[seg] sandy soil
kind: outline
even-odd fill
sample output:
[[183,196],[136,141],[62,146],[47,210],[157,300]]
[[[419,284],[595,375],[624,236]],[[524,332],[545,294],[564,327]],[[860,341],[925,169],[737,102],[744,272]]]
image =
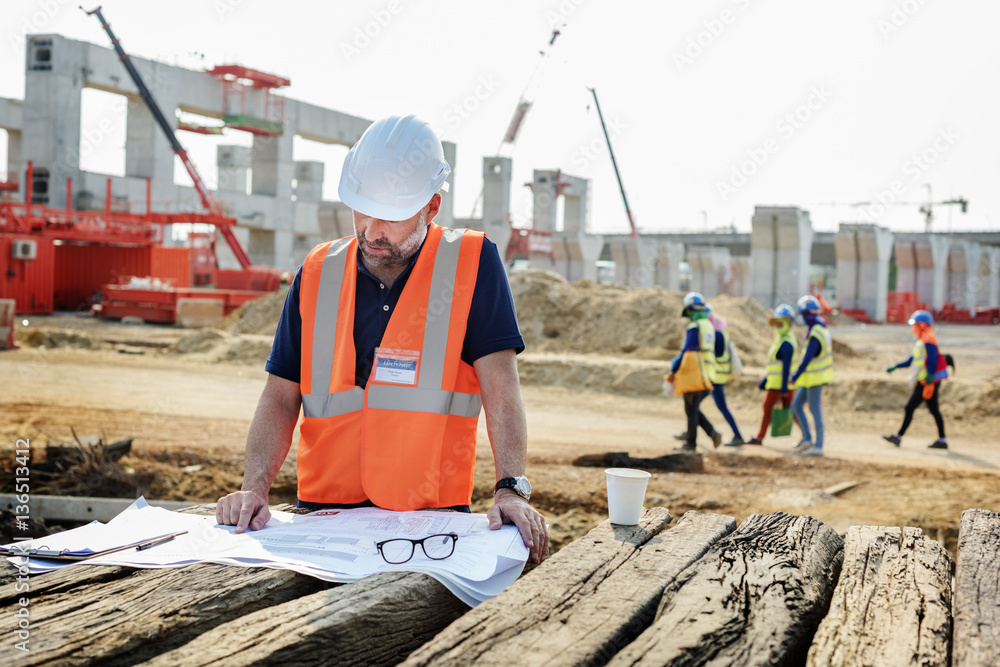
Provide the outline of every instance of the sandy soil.
[[[877,436],[898,426],[906,390],[904,377],[886,377],[883,367],[908,353],[910,338],[906,327],[839,326],[834,336],[853,350],[838,363],[838,381],[827,404],[827,457],[803,460],[790,452],[796,438],[768,439],[764,447],[714,450],[702,434],[703,473],[653,472],[645,504],[668,507],[676,517],[691,509],[729,514],[741,520],[753,512],[785,511],[813,515],[841,531],[854,524],[917,525],[954,551],[961,511],[973,507],[1000,510],[1000,412],[990,414],[1000,369],[1000,337],[994,327],[941,327],[939,335],[956,354],[959,372],[949,391],[968,400],[944,401],[951,449],[945,453],[925,448],[935,435],[929,413],[919,412],[901,448],[893,448]],[[152,497],[209,501],[237,487],[242,476],[242,445],[264,378],[259,350],[247,355],[232,354],[238,342],[219,334],[68,318],[33,318],[18,336],[38,346],[0,353],[0,444],[9,449],[17,438],[30,438],[37,455],[41,444],[70,440],[71,433],[99,435],[106,441],[134,437],[133,452],[120,463],[136,477],[136,490]],[[571,465],[581,455],[619,451],[646,458],[670,453],[675,443],[670,435],[684,430],[682,402],[634,388],[642,383],[587,380],[640,373],[658,380],[666,362],[605,355],[538,352],[522,355],[521,367],[530,438],[528,472],[535,488],[535,503],[549,518],[555,548],[583,533],[607,516],[603,469]],[[752,384],[759,370],[751,366],[731,390],[731,406],[745,433],[753,433],[759,420],[758,396]],[[484,427],[481,422],[475,509],[487,508],[495,473]],[[294,466],[290,457],[271,497],[274,502],[294,499]],[[169,351],[181,341],[206,339],[224,338],[229,352],[220,355],[211,345],[182,354]],[[856,485],[833,496],[825,490],[844,482]],[[725,425],[713,405],[705,413],[721,427]],[[856,387],[870,383],[868,400]]]

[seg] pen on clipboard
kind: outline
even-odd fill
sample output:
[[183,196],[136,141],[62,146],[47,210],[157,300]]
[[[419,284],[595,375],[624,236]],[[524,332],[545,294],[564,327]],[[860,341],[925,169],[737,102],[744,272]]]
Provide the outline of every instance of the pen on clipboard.
[[187,533],[188,531],[184,530],[173,534],[165,535],[143,543],[136,546],[136,551],[142,551],[158,545],[172,540],[176,537]]

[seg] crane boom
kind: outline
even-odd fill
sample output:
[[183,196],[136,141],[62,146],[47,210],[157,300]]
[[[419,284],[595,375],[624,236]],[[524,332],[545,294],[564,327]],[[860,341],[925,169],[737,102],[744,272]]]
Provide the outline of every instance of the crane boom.
[[[209,192],[204,182],[159,106],[115,34],[101,12],[101,6],[89,11],[79,7],[89,15],[96,15],[100,21],[122,63],[157,123],[163,131],[172,148],[181,160],[194,185],[203,206],[211,213],[218,213],[220,208]],[[229,226],[222,225],[217,227],[243,269],[251,267],[252,261]]]
[[631,236],[636,239],[638,235],[631,211],[627,199],[620,174],[614,154],[611,142],[603,117],[598,100],[595,88],[588,88],[593,96],[604,135],[608,146],[609,152],[625,207],[628,220],[631,230]]

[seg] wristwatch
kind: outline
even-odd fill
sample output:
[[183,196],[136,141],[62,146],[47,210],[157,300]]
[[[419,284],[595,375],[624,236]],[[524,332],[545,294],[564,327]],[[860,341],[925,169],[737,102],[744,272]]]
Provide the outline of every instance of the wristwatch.
[[531,486],[526,477],[522,476],[516,477],[507,477],[498,481],[495,487],[495,493],[502,489],[510,489],[526,500],[530,500],[531,490]]

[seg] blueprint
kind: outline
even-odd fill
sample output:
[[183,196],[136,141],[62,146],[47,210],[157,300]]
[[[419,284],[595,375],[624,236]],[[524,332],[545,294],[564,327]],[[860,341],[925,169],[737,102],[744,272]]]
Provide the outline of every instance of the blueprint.
[[[349,582],[384,571],[410,571],[430,574],[471,607],[500,593],[520,575],[529,554],[516,527],[507,525],[491,531],[485,514],[432,511],[398,512],[373,508],[322,510],[305,516],[272,510],[272,517],[263,529],[236,535],[234,527],[217,525],[214,517],[183,514],[149,506],[142,498],[106,524],[97,522],[43,538],[7,545],[9,549],[22,551],[33,548],[99,551],[172,533],[187,532],[145,550],[129,549],[73,563],[12,556],[8,561],[35,574],[78,565],[117,565],[144,568],[178,567],[205,562],[233,565],[288,569],[329,581]],[[441,533],[458,535],[453,555],[443,560],[429,560],[418,545],[409,563],[388,565],[376,549],[376,542],[397,537],[415,539]]]

